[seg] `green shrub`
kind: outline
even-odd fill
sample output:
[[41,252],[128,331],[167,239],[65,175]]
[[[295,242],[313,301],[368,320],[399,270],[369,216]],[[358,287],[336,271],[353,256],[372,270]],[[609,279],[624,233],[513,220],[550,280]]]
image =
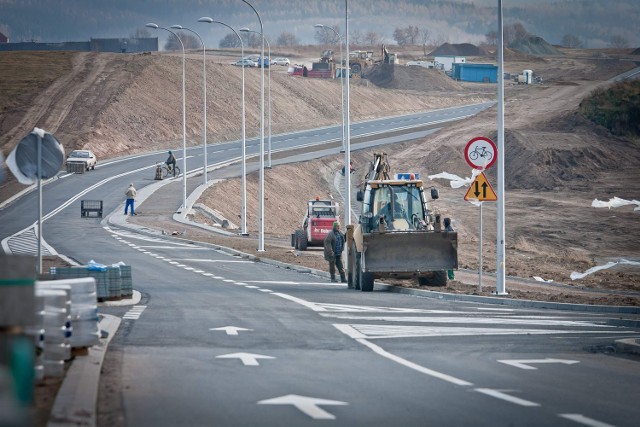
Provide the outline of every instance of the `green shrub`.
[[580,103],[580,112],[586,117],[595,123],[604,126],[615,135],[636,137],[640,135],[640,80],[621,82],[616,83],[605,89],[597,89]]

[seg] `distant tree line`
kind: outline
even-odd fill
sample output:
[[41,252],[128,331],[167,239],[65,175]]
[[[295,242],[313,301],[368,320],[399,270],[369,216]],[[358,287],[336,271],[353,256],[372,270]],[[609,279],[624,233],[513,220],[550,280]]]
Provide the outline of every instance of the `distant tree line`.
[[[292,33],[284,31],[274,40],[270,40],[267,36],[266,40],[273,47],[278,46],[282,47],[289,46],[296,46],[300,44],[299,39]],[[239,34],[242,40],[244,47],[256,48],[261,47],[261,39],[259,34],[253,33],[241,32]],[[240,48],[241,44],[240,40],[236,34],[232,32],[230,32],[221,39],[219,43],[219,48]]]

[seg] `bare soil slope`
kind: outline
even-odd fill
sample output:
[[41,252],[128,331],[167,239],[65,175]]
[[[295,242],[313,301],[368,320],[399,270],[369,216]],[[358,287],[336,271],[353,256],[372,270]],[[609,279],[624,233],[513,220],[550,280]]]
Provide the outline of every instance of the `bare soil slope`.
[[[532,58],[522,54],[511,59],[504,70],[512,73],[531,68],[544,78],[545,86],[506,86],[506,211],[507,273],[519,277],[539,276],[570,284],[569,273],[621,258],[640,261],[638,214],[631,207],[608,210],[590,208],[591,200],[614,197],[639,200],[640,161],[637,142],[616,138],[581,118],[575,111],[583,97],[618,73],[630,68],[634,63],[600,52],[568,51],[565,57]],[[22,95],[20,109],[12,107],[2,112],[0,146],[5,155],[34,125],[55,133],[67,150],[83,147],[93,149],[101,159],[150,150],[176,147],[181,139],[181,57],[169,54],[131,55],[83,53],[69,56],[70,71],[63,71],[45,87]],[[334,156],[300,164],[274,167],[266,173],[266,234],[271,248],[266,255],[289,262],[326,268],[317,252],[297,253],[286,247],[289,234],[298,226],[306,200],[314,196],[331,194],[337,198],[335,172],[341,168],[342,157]],[[353,82],[350,101],[352,121],[495,99],[495,86],[439,80],[419,69],[397,66],[385,89],[369,81]],[[463,147],[470,138],[481,135],[495,138],[497,118],[495,107],[472,119],[447,126],[437,134],[423,140],[385,147],[395,170],[416,170],[424,177],[444,171],[467,177],[471,172],[463,158]],[[285,67],[271,69],[272,133],[340,123],[340,88],[338,82],[287,76]],[[234,57],[215,54],[208,65],[208,143],[240,138],[241,70],[228,64]],[[454,228],[460,233],[460,266],[473,269],[478,267],[478,208],[462,200],[466,189],[452,189],[445,180],[425,181],[441,189],[441,198],[434,206],[453,219]],[[198,145],[201,137],[202,81],[200,57],[195,53],[187,59],[187,144]],[[237,222],[240,207],[240,180],[230,180],[207,189],[200,200]],[[617,267],[572,283],[596,288],[640,290],[639,269]],[[246,69],[247,129],[249,136],[258,135],[260,70]],[[248,179],[248,220],[250,239],[225,239],[225,244],[254,252],[257,227],[257,173]],[[484,271],[495,271],[495,204],[486,203],[484,209]],[[352,156],[358,170],[355,180],[361,179],[372,153],[355,151]],[[134,220],[170,230],[172,225],[164,218],[141,215]],[[20,187],[10,181],[0,188],[0,201],[17,191]],[[7,76],[18,76],[22,64],[10,62],[3,52],[2,60],[9,63]],[[193,231],[190,238],[215,239],[219,237]],[[55,53],[41,53],[39,60],[45,65]],[[496,186],[495,168],[488,172],[489,180]],[[608,302],[637,304],[637,297],[625,302],[615,299]],[[586,301],[600,302],[590,294]],[[557,297],[540,293],[542,299]],[[450,289],[464,285],[455,282]]]

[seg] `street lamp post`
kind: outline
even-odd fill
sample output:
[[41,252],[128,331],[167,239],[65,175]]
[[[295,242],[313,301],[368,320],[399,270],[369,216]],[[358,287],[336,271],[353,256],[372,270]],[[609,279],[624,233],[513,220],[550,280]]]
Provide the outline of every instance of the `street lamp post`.
[[161,27],[154,23],[149,23],[144,26],[155,29],[161,29],[167,31],[175,36],[181,45],[182,51],[182,116],[183,138],[183,167],[182,171],[183,177],[183,195],[182,206],[180,210],[181,213],[186,214],[187,205],[186,202],[186,178],[187,174],[186,155],[186,106],[185,83],[185,51],[183,42],[177,34],[169,29],[164,27]]
[[[260,123],[260,180],[259,189],[258,236],[258,245],[257,252],[265,252],[264,245],[264,171],[265,167],[264,162],[264,63],[261,69],[261,105],[260,112],[261,116]],[[260,24],[260,33],[262,41],[261,48],[261,58],[264,59],[264,32],[262,20],[258,12],[247,0],[241,0],[245,3],[250,6],[257,16]]]
[[206,48],[204,43],[202,39],[198,33],[188,28],[184,27],[180,25],[172,25],[171,28],[173,29],[189,31],[197,36],[201,43],[203,48],[203,146],[204,164],[203,177],[204,175],[203,183],[206,187],[208,181],[207,176],[207,168],[208,164],[207,157],[207,114],[206,110],[207,104],[207,90],[206,67]]
[[[344,96],[344,72],[341,68],[341,81],[340,80],[341,88],[341,103],[342,125],[342,141],[341,152],[345,152],[345,119]],[[346,63],[346,61],[343,62],[342,49],[343,39],[341,35],[332,27],[321,24],[317,24],[313,26],[316,28],[322,28],[331,29],[335,33],[339,40],[340,44],[340,64],[342,68],[342,63]],[[346,166],[345,166],[345,171],[350,169]]]
[[[270,73],[271,67],[270,60],[271,56],[270,51],[270,44],[267,38],[264,38],[264,40],[267,44],[268,48],[268,58],[269,62],[268,79],[268,103],[267,112],[268,120],[267,118],[268,128],[268,132],[267,155],[267,168],[271,168],[271,108],[270,85]],[[255,31],[251,30],[247,28],[241,28],[240,31],[243,32],[259,34]],[[261,58],[262,62],[261,67],[265,68],[264,67],[264,58]]]
[[349,41],[348,10],[348,0],[345,0],[345,58],[347,58],[346,64],[345,97],[346,110],[345,113],[345,127],[346,131],[345,138],[345,185],[346,189],[345,200],[345,227],[351,224],[350,208],[351,206],[351,192],[350,153],[350,133],[349,102],[349,92],[350,68],[348,64],[349,52]]
[[[241,220],[241,235],[248,235],[246,227],[247,223],[246,218],[246,145],[245,122],[245,68],[243,65],[242,70],[242,149],[242,162],[241,160],[242,168],[242,197]],[[241,58],[244,58],[244,51],[242,38],[240,36],[232,27],[223,22],[214,20],[209,17],[203,17],[197,20],[198,22],[215,23],[225,26],[234,32],[240,41],[241,47]]]

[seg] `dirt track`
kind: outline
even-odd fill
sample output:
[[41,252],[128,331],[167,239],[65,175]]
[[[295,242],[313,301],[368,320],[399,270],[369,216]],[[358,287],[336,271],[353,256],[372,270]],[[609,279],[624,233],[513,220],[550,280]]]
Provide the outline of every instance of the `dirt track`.
[[[571,50],[569,56],[539,59],[520,55],[506,62],[506,71],[514,73],[529,68],[542,75],[545,85],[521,86],[508,84],[505,91],[507,274],[522,277],[538,276],[570,284],[569,273],[621,258],[640,261],[638,214],[629,207],[607,210],[590,208],[591,200],[612,198],[639,199],[640,161],[637,142],[614,137],[577,115],[577,105],[587,94],[634,64]],[[55,81],[40,97],[34,93],[19,125],[4,124],[0,145],[6,155],[16,140],[36,125],[55,133],[67,150],[82,147],[95,150],[100,158],[175,147],[181,138],[180,58],[172,55],[126,55],[89,53],[73,55],[73,71]],[[351,121],[495,99],[495,86],[449,82],[427,70],[411,71],[408,67],[395,74],[390,89],[381,89],[366,81],[354,82],[351,92]],[[342,159],[329,157],[304,164],[276,167],[266,173],[266,236],[285,239],[298,224],[306,199],[333,192],[333,175],[341,166]],[[495,108],[469,120],[451,125],[425,140],[386,147],[394,169],[420,171],[423,177],[445,171],[464,177],[471,175],[461,152],[468,139],[481,135],[495,138],[497,118]],[[340,90],[337,82],[287,77],[284,67],[273,67],[271,79],[273,133],[340,123]],[[228,65],[230,57],[219,58],[208,65],[208,143],[240,138],[240,70]],[[460,266],[471,269],[478,268],[478,209],[463,200],[465,189],[450,189],[446,181],[425,182],[440,188],[441,197],[436,206],[451,218],[460,236]],[[195,55],[187,61],[187,132],[189,145],[197,145],[201,137],[201,64]],[[640,275],[636,269],[616,267],[585,278],[578,284],[592,287],[640,291]],[[208,190],[201,200],[233,219],[238,217],[240,200],[229,195],[238,195],[239,181],[231,180]],[[258,134],[259,70],[247,70],[246,77],[248,137]],[[484,266],[488,272],[495,270],[495,205],[486,203],[484,209]],[[257,224],[257,175],[248,177],[248,230],[255,235]],[[293,262],[308,261],[324,269],[324,262],[283,249],[280,256]],[[366,170],[371,153],[353,152],[358,174]],[[0,188],[2,201],[19,188],[14,181]],[[491,183],[496,184],[495,168],[487,172]],[[254,243],[228,243],[232,245],[246,245],[249,252]]]

